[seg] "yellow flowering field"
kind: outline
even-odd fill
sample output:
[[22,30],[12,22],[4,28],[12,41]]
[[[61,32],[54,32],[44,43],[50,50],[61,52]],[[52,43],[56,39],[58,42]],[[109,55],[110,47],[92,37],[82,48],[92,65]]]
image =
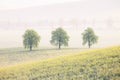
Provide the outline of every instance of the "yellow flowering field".
[[82,52],[80,52],[72,54],[67,54],[63,56],[63,55],[58,57],[50,58],[42,60],[39,60],[23,63],[12,66],[2,67],[0,69],[0,80],[120,80],[120,46],[116,46],[118,47],[112,47],[100,49],[91,50]]

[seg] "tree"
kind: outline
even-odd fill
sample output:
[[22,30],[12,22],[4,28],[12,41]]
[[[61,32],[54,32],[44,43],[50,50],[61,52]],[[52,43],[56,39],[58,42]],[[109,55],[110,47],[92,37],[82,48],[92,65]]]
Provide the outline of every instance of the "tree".
[[69,37],[66,32],[67,31],[65,31],[61,28],[60,27],[58,28],[54,31],[52,31],[51,35],[52,33],[51,41],[50,41],[52,45],[58,46],[59,49],[61,49],[61,46],[65,45],[63,46],[68,46]]
[[26,30],[23,36],[23,43],[25,48],[29,48],[30,50],[31,52],[33,47],[37,47],[40,41],[40,37],[38,33],[35,31],[31,29],[27,29],[29,30]]
[[93,29],[88,27],[82,34],[83,38],[83,44],[84,46],[87,42],[89,47],[90,48],[93,44],[97,43],[98,39],[98,36],[96,36],[93,30]]

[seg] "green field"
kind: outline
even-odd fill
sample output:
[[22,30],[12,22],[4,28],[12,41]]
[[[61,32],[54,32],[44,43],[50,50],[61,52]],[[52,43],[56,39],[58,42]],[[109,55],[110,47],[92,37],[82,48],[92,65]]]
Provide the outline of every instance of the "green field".
[[67,54],[74,54],[75,53],[85,51],[90,49],[67,49],[67,48],[59,50],[57,49],[47,49],[49,48],[45,49],[47,48],[39,49],[35,49],[32,51],[26,50],[23,48],[7,48],[9,49],[6,48],[4,49],[0,49],[0,67],[9,66],[21,63],[32,61],[36,60],[40,60],[50,58],[57,56],[59,56]]
[[26,51],[19,49],[1,49],[0,52],[0,66],[1,64],[0,73],[0,80],[120,80],[120,46],[116,46],[118,47],[112,47],[100,49],[94,49],[90,50],[86,49],[68,49],[58,50],[50,49],[48,50],[44,49],[32,51],[33,52]]

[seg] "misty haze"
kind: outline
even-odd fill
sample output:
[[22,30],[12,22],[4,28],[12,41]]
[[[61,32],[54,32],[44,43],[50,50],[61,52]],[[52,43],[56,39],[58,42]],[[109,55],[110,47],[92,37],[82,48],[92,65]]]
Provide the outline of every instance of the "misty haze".
[[51,36],[51,31],[57,28],[58,27],[63,27],[68,33],[70,37],[69,46],[70,47],[79,47],[77,48],[85,47],[81,45],[82,41],[82,37],[81,34],[85,28],[90,27],[92,27],[95,31],[96,33],[99,37],[99,43],[96,45],[93,46],[100,47],[104,47],[109,46],[116,45],[120,44],[120,14],[120,7],[119,2],[111,0],[109,2],[107,1],[102,0],[98,1],[94,0],[89,1],[87,0],[81,0],[83,1],[78,1],[62,3],[59,3],[51,5],[43,5],[34,7],[17,9],[1,10],[0,11],[0,37],[1,35],[0,44],[1,44],[0,47],[23,47],[22,42],[22,36],[25,30],[28,29],[32,29],[37,30],[37,31],[41,36],[40,47],[51,47],[50,43],[49,43]]

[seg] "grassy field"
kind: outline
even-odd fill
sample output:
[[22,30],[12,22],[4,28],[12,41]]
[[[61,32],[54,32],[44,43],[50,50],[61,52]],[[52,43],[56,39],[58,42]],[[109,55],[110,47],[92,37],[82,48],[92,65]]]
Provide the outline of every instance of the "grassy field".
[[9,49],[6,48],[4,49],[0,49],[0,67],[9,66],[17,64],[31,61],[36,60],[40,60],[50,58],[57,56],[68,54],[72,54],[83,51],[90,50],[88,49],[67,49],[67,48],[59,50],[57,49],[44,49],[46,48],[42,49],[36,49],[32,51],[26,50],[22,48],[7,48]]
[[[46,53],[47,55],[47,59],[45,58],[42,60],[34,59],[34,61],[29,61],[29,59],[28,60],[28,62],[23,62],[25,63],[18,64],[11,66],[1,67],[0,70],[0,80],[120,80],[120,46],[116,47],[113,47],[101,49],[91,50],[86,51],[84,50],[75,50],[77,49],[71,50],[72,49],[64,50],[51,50],[51,52]],[[0,54],[1,55],[3,55],[4,52],[6,56],[10,52],[11,54],[9,55],[14,55],[13,57],[14,59],[15,55],[17,58],[16,59],[20,57],[21,56],[16,56],[18,54],[23,56],[22,57],[22,59],[25,60],[23,57],[24,55],[25,58],[28,54],[30,56],[29,58],[30,58],[34,57],[34,54],[31,53],[35,53],[36,56],[35,57],[39,56],[42,54],[42,51],[34,51],[30,53],[26,52],[21,53],[13,53],[8,50],[8,53],[3,50],[3,53],[1,53]],[[51,55],[55,54],[56,56],[57,57],[49,57],[48,53],[49,54]],[[45,53],[44,51],[43,49],[43,53]],[[18,51],[15,52],[19,52],[19,49]],[[40,57],[38,58],[42,59]],[[2,50],[0,51],[2,52]],[[37,55],[38,53],[39,55]],[[56,55],[57,53],[58,55]],[[65,54],[67,55],[64,55]],[[1,56],[0,57],[2,58]]]

